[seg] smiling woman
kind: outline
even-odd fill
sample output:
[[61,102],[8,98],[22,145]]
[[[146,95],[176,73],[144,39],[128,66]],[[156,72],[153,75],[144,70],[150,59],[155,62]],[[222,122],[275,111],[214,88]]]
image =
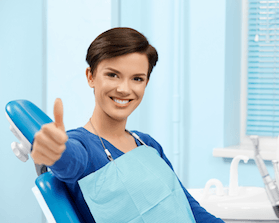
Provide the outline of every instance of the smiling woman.
[[80,215],[80,222],[111,222],[118,223],[130,222],[139,223],[143,222],[152,223],[156,222],[165,223],[173,222],[177,223],[192,222],[224,222],[210,214],[199,205],[183,186],[173,171],[172,165],[166,157],[160,144],[147,134],[136,131],[129,132],[126,128],[127,119],[141,102],[153,68],[158,60],[157,51],[152,47],[144,36],[135,30],[128,28],[115,28],[107,31],[98,36],[89,47],[86,59],[89,65],[85,72],[89,86],[94,89],[95,99],[95,107],[92,115],[87,123],[82,127],[65,132],[63,120],[63,105],[60,99],[56,100],[54,106],[54,116],[55,122],[44,125],[34,138],[32,154],[35,163],[47,165],[58,179],[65,182]]
[[[95,123],[99,120],[104,125],[104,121],[108,119],[109,124],[114,120],[125,120],[123,123],[124,130],[126,125],[126,121],[129,115],[135,110],[142,100],[147,83],[148,63],[147,57],[145,54],[135,53],[125,55],[114,58],[106,59],[99,63],[94,75],[92,75],[91,69],[87,67],[86,73],[88,82],[90,87],[94,88],[96,105],[95,106],[94,113],[92,117],[92,121],[96,126],[100,126],[100,123]],[[109,116],[110,118],[105,117],[103,116]]]

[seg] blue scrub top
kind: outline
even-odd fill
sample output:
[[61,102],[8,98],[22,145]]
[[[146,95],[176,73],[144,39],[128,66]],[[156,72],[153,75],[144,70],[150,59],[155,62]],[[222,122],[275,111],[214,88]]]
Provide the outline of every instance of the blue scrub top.
[[[66,144],[66,149],[59,160],[54,165],[49,167],[58,179],[65,182],[71,196],[76,207],[79,212],[78,214],[81,222],[92,223],[96,223],[83,197],[77,181],[106,165],[109,161],[105,153],[102,145],[98,136],[88,131],[85,128],[81,127],[76,129],[68,131],[67,134],[69,138]],[[193,198],[179,181],[188,200],[197,223],[203,223],[207,222],[218,223],[224,222],[220,219],[216,218],[199,205],[199,203]],[[166,157],[160,144],[147,134],[142,133],[137,131],[133,131],[148,145],[156,149],[162,158],[169,166],[173,171],[172,165]],[[104,145],[110,152],[113,158],[116,159],[125,153],[115,147],[105,139],[103,139]],[[139,147],[141,144],[137,139],[136,142]]]

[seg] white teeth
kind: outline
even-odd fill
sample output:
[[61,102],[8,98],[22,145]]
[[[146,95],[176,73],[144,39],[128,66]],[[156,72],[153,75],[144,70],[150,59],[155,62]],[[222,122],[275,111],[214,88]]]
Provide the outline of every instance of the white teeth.
[[130,101],[128,100],[123,100],[113,99],[116,103],[122,104],[126,104]]

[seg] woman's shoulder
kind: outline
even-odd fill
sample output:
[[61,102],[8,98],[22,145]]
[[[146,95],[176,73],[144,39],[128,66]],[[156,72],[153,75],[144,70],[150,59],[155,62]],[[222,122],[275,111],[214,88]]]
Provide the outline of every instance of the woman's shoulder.
[[66,132],[68,137],[68,141],[66,143],[67,148],[74,147],[75,149],[79,148],[84,149],[91,152],[95,152],[101,148],[102,149],[103,149],[102,145],[99,139],[99,137],[82,127],[80,127],[78,128],[69,130]]
[[81,127],[77,127],[79,128],[71,129],[66,131],[68,135],[78,135],[86,133],[86,130],[88,132],[85,128]]
[[130,131],[136,133],[141,139],[142,140],[149,146],[152,147],[157,150],[160,155],[170,167],[172,170],[173,168],[170,162],[164,153],[162,146],[153,138],[148,134],[137,131]]
[[84,128],[82,127],[77,127],[79,128],[69,130],[66,132],[70,140],[77,140],[84,143],[85,142],[90,141],[94,140],[93,141],[97,140],[97,137],[95,135]]
[[135,130],[130,131],[138,135],[143,142],[149,146],[150,146],[158,150],[159,153],[162,154],[162,148],[160,144],[152,137],[149,134],[140,132]]
[[80,127],[79,128],[67,130],[66,133],[67,134],[69,138],[80,139],[78,138],[83,138],[85,133],[86,134],[87,134],[84,128]]
[[149,134],[141,132],[136,130],[134,130],[130,131],[136,134],[147,144],[147,142],[156,142],[156,140],[152,138]]

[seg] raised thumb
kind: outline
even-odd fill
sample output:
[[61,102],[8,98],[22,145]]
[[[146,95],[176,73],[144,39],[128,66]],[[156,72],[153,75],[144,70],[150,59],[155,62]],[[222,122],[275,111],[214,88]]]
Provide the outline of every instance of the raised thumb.
[[61,99],[59,98],[57,98],[54,103],[54,120],[55,120],[54,122],[57,128],[62,129],[60,130],[65,131],[65,129],[63,121],[63,104]]

